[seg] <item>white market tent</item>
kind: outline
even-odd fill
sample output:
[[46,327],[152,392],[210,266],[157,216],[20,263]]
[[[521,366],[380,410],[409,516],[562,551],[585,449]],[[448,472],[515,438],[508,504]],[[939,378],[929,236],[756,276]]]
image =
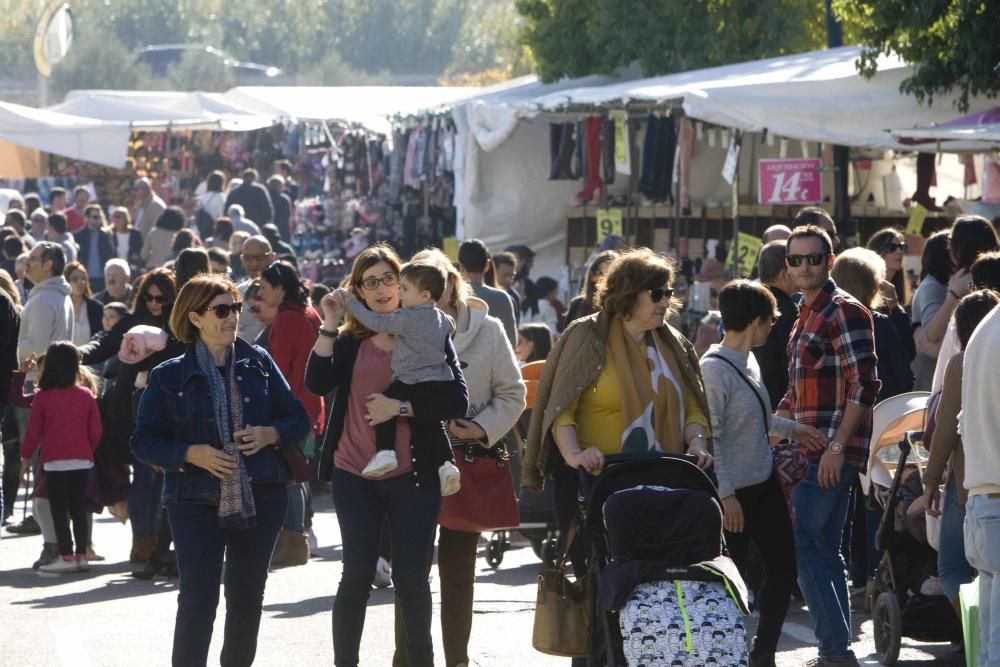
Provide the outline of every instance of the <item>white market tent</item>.
[[[954,95],[936,96],[931,107],[899,91],[900,82],[911,74],[912,68],[893,55],[879,58],[879,72],[871,80],[860,77],[855,65],[861,47],[850,46],[650,78],[612,82],[583,79],[564,81],[546,86],[535,83],[465,100],[453,109],[465,154],[464,175],[456,174],[456,198],[460,228],[466,237],[478,237],[494,248],[522,242],[540,252],[536,262],[550,268],[564,265],[566,211],[578,183],[548,181],[548,124],[604,109],[682,106],[687,115],[697,120],[750,133],[767,130],[771,135],[801,141],[869,148],[935,151],[933,144],[919,148],[898,143],[889,129],[944,122],[955,117]],[[701,201],[727,200],[727,188],[719,176],[726,147],[708,150],[698,146],[693,164],[692,188],[704,186]],[[973,110],[995,106],[995,102],[976,97],[969,101]],[[741,160],[740,174],[750,175],[752,160]],[[725,187],[711,190],[713,182]],[[757,157],[778,157],[758,152]]]
[[370,130],[388,134],[391,129],[389,118],[396,115],[405,115],[424,109],[449,105],[482,92],[480,88],[468,87],[349,86],[333,87],[290,87],[250,86],[233,88],[221,96],[225,101],[249,110],[259,115],[277,120],[310,121],[337,121],[362,126]]
[[0,139],[15,144],[74,159],[87,161],[114,168],[121,168],[125,166],[130,131],[127,123],[112,123],[4,102],[0,102]]
[[275,122],[273,117],[256,113],[231,102],[220,93],[161,91],[75,90],[68,94],[65,101],[48,109],[100,120],[128,123],[136,131],[197,130],[235,131],[249,131],[271,126]]

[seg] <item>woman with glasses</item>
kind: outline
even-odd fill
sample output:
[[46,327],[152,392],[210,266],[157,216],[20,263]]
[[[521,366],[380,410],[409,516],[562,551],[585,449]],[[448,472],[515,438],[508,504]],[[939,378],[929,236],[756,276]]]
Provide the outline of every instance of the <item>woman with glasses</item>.
[[86,269],[80,262],[69,262],[64,269],[63,276],[70,284],[70,295],[74,310],[73,345],[81,346],[89,342],[92,337],[102,331],[103,305],[93,297]]
[[910,281],[903,263],[907,250],[906,238],[901,231],[895,228],[887,227],[876,232],[869,240],[867,248],[880,256],[884,263],[884,276],[879,287],[880,297],[879,312],[887,316],[897,330],[898,338],[908,362],[912,362],[916,354],[911,317],[907,310],[911,301]]
[[749,657],[749,666],[773,666],[779,638],[794,585],[796,564],[791,518],[781,485],[775,475],[769,437],[773,436],[824,445],[826,440],[815,428],[770,414],[770,399],[755,357],[750,351],[764,343],[780,315],[775,298],[766,286],[746,280],[737,280],[724,285],[718,296],[724,334],[721,344],[712,345],[700,361],[711,418],[715,460],[715,471],[723,504],[727,546],[745,578],[749,545],[752,540],[761,555],[765,576],[757,597],[760,619]]
[[183,354],[155,368],[140,402],[132,447],[138,460],[164,470],[164,504],[175,542],[180,579],[172,658],[173,666],[206,666],[222,582],[227,603],[221,665],[251,665],[254,659],[269,561],[284,517],[291,474],[279,450],[295,446],[309,431],[309,419],[269,354],[236,337],[238,319],[243,305],[233,282],[219,275],[198,275],[181,288],[170,317],[170,328],[184,346]]
[[[280,262],[274,262],[261,272],[258,295],[266,304],[277,309],[277,314],[271,324],[267,340],[269,351],[278,367],[288,380],[292,392],[301,402],[309,417],[311,430],[304,438],[313,438],[312,442],[303,442],[303,452],[308,456],[314,447],[315,434],[321,433],[324,422],[324,399],[310,392],[304,384],[307,362],[318,335],[322,320],[309,302],[308,289],[293,266]],[[272,564],[276,566],[289,566],[306,564],[310,555],[305,527],[305,493],[303,485],[289,485],[288,515],[279,537]]]
[[[333,498],[343,542],[343,570],[333,607],[334,664],[340,667],[358,667],[366,607],[379,556],[378,547],[383,520],[388,520],[393,556],[392,578],[398,599],[399,614],[406,632],[405,655],[408,667],[432,667],[434,663],[431,635],[432,604],[427,572],[441,503],[440,486],[433,462],[414,444],[441,435],[431,420],[463,419],[469,406],[466,384],[457,360],[452,362],[456,381],[442,384],[441,390],[404,403],[382,395],[391,382],[391,360],[394,349],[394,336],[368,330],[349,314],[338,330],[344,309],[332,294],[323,298],[324,323],[307,365],[305,386],[319,397],[336,390],[324,439],[319,472],[320,479],[332,482]],[[399,306],[399,257],[388,245],[373,245],[359,254],[345,283],[367,308],[380,315],[394,312]],[[400,467],[382,478],[367,480],[360,474],[376,452],[373,425],[386,421],[397,416],[395,446]],[[411,423],[411,416],[423,417]]]
[[[556,512],[561,532],[564,536],[577,509],[578,467],[595,474],[601,472],[606,454],[659,452],[692,454],[703,469],[712,463],[707,403],[698,362],[691,343],[665,321],[672,311],[674,268],[670,261],[646,248],[628,250],[612,261],[598,295],[600,311],[581,319],[560,338],[549,356],[538,386],[523,464],[522,487],[541,492],[545,477],[553,478]],[[577,578],[585,575],[583,541],[575,541],[570,552]]]

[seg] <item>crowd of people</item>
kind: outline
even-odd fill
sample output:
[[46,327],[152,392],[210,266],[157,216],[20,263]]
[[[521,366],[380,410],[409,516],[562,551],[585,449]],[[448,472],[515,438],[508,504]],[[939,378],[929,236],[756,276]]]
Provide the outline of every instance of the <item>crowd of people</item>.
[[[228,601],[221,664],[252,664],[269,567],[305,565],[319,547],[311,527],[313,494],[328,482],[341,534],[343,570],[332,611],[335,665],[358,666],[369,589],[391,575],[397,609],[394,665],[433,666],[430,572],[436,545],[445,664],[468,666],[479,533],[438,525],[443,501],[465,485],[457,458],[493,457],[498,447],[522,455],[521,485],[534,492],[553,484],[554,512],[564,537],[577,513],[581,469],[598,474],[610,454],[685,453],[717,483],[729,551],[753,589],[760,620],[746,657],[750,665],[773,665],[783,622],[796,584],[815,622],[819,665],[858,664],[851,646],[851,587],[870,590],[879,563],[873,535],[880,516],[866,507],[858,480],[868,462],[874,404],[913,390],[931,390],[936,429],[926,440],[932,455],[923,482],[925,511],[942,517],[937,581],[958,612],[959,587],[980,576],[981,664],[1000,663],[1000,544],[996,524],[1000,474],[991,347],[1000,335],[1000,242],[990,221],[967,215],[925,241],[916,290],[904,265],[908,237],[894,228],[879,230],[864,248],[842,248],[833,220],[820,208],[803,208],[791,228],[774,226],[765,233],[754,280],[723,281],[717,292],[718,325],[697,348],[677,326],[676,263],[647,248],[602,248],[590,258],[579,294],[563,307],[557,280],[530,277],[534,254],[523,245],[495,253],[475,238],[461,243],[455,263],[437,249],[423,250],[404,263],[390,245],[374,244],[360,252],[340,285],[312,285],[301,277],[288,243],[294,226],[289,184],[277,173],[263,185],[251,169],[235,180],[213,171],[193,212],[165,205],[145,178],[134,182],[132,207],[93,202],[87,188],[14,198],[4,218],[0,278],[0,404],[5,404],[3,518],[9,532],[41,535],[41,553],[33,565],[43,575],[66,576],[107,558],[93,542],[92,517],[104,509],[131,525],[135,577],[180,576],[172,664],[205,665],[222,583]],[[527,401],[521,366],[544,362],[525,439],[515,435]],[[585,542],[565,544],[578,579],[592,567]],[[15,523],[15,500],[23,489],[31,494],[31,514]]]

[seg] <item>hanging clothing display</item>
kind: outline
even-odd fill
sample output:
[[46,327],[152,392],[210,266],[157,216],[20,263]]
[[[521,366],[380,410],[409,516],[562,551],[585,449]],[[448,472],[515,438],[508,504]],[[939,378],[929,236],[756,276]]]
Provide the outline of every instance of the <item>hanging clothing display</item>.
[[929,194],[929,189],[936,185],[935,155],[931,153],[919,153],[917,159],[916,169],[917,175],[917,187],[911,199],[925,207],[929,211],[936,211],[940,210],[935,201]]
[[680,128],[678,138],[679,172],[679,201],[682,215],[691,215],[690,187],[690,178],[691,162],[693,157],[695,137],[695,130],[691,120],[686,116],[679,121]]
[[550,124],[550,155],[551,159],[549,180],[574,180],[573,161],[577,153],[576,124],[567,122]]
[[602,175],[606,185],[613,184],[615,179],[616,163],[615,156],[616,142],[615,121],[609,117],[602,119],[601,132]]
[[671,117],[660,118],[652,113],[648,116],[643,151],[639,192],[655,202],[673,201],[670,184],[676,147],[676,139],[674,121]]
[[576,196],[581,201],[589,201],[594,199],[595,194],[599,194],[600,199],[604,200],[605,192],[605,183],[601,176],[601,138],[604,121],[600,116],[590,116],[583,121],[583,137],[584,163],[585,168],[583,189]]
[[622,111],[614,111],[611,116],[614,123],[614,153],[615,171],[624,175],[631,175],[631,147],[630,128],[627,113]]

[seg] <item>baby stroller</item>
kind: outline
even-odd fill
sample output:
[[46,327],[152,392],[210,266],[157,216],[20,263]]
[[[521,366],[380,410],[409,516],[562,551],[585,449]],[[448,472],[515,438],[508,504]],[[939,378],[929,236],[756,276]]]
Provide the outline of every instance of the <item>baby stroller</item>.
[[871,506],[883,510],[875,545],[880,553],[872,594],[872,610],[876,656],[883,665],[896,664],[903,637],[930,642],[962,641],[961,625],[937,582],[936,519],[928,515],[926,528],[923,524],[924,513],[918,503],[910,501],[922,493],[921,479],[927,459],[927,451],[922,440],[930,394],[926,392],[911,392],[884,400],[874,407],[873,428],[867,474],[861,476],[861,484]]
[[746,665],[747,646],[742,616],[748,613],[746,588],[724,545],[721,503],[713,481],[687,457],[653,453],[645,456],[617,455],[606,457],[606,469],[596,478],[581,471],[578,526],[591,551],[588,572],[590,590],[597,591],[591,619],[588,664],[594,667],[619,667],[639,665]]
[[[550,562],[556,559],[558,531],[555,515],[552,484],[547,485],[541,494],[520,489],[521,454],[534,403],[537,386],[545,361],[530,362],[521,368],[522,377],[527,389],[525,409],[511,432],[516,436],[517,447],[510,447],[511,462],[515,485],[518,491],[518,498],[520,518],[519,525],[516,529],[528,540],[536,556],[544,562]],[[510,549],[510,530],[493,532],[486,546],[485,556],[488,565],[494,569],[499,567],[506,551]]]

